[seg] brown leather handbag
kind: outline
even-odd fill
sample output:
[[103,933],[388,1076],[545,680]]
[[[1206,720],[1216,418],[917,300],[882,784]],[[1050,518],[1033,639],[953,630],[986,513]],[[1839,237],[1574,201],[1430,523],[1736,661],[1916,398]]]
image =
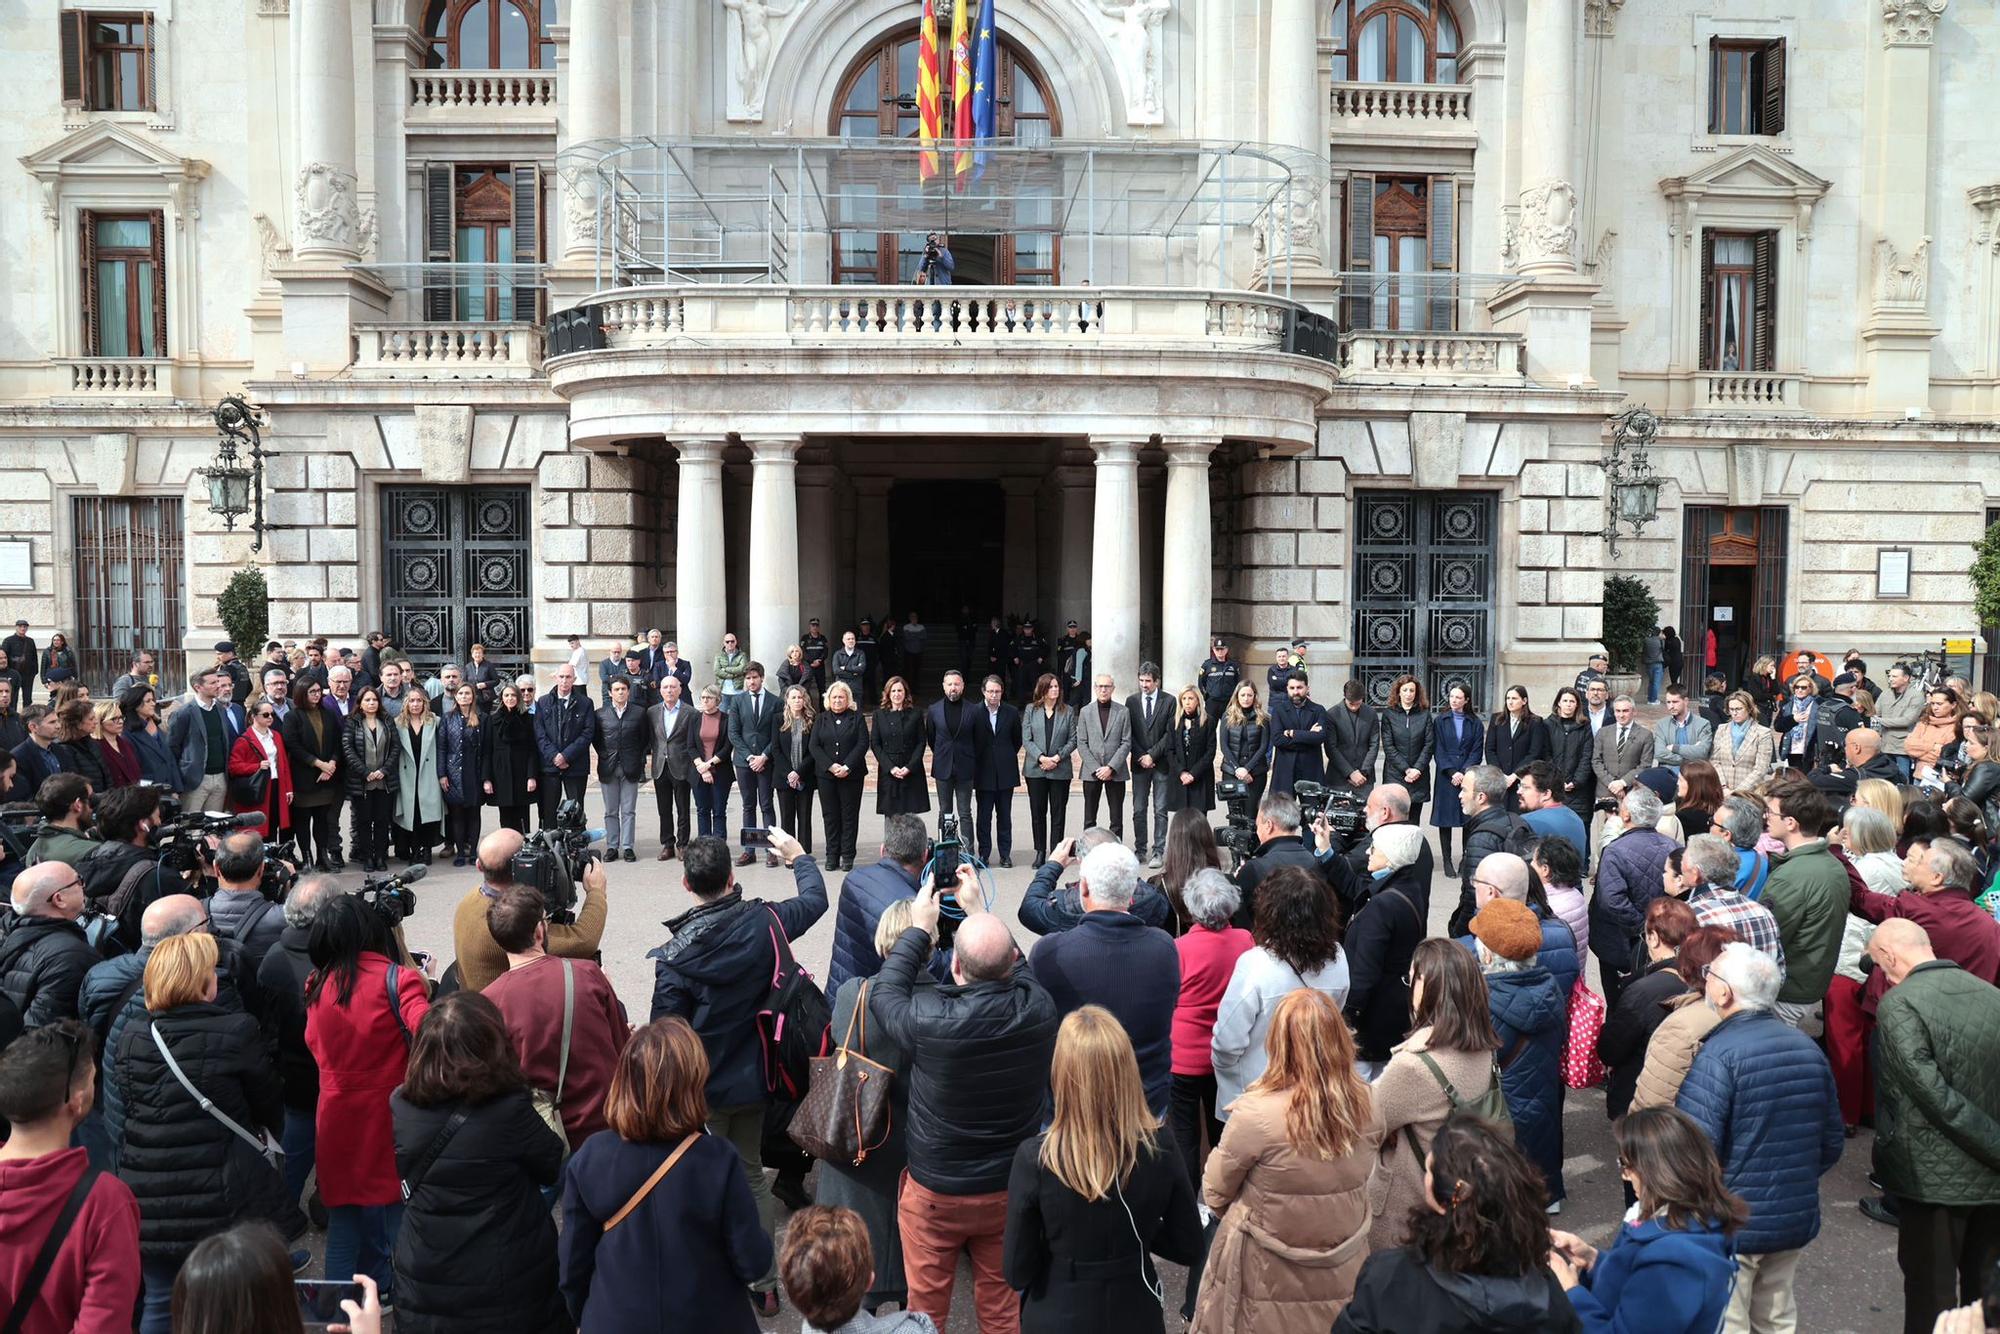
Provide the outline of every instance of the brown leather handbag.
[[[891,1095],[895,1071],[866,1056],[866,1024],[869,982],[863,982],[846,1032],[833,1055],[812,1058],[808,1092],[793,1115],[787,1132],[796,1144],[813,1157],[840,1165],[857,1167],[888,1138],[891,1127]],[[853,1045],[859,1029],[859,1047]]]

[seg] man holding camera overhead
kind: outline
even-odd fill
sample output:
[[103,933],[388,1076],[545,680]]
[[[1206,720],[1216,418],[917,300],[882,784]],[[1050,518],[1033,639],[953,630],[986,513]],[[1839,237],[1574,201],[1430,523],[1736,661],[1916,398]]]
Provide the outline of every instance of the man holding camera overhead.
[[[508,970],[507,954],[493,937],[488,924],[489,905],[514,883],[513,858],[525,845],[520,832],[502,828],[485,836],[479,843],[476,864],[482,874],[482,883],[463,897],[454,911],[453,940],[462,988],[479,992]],[[574,924],[550,924],[544,948],[547,954],[570,958],[593,958],[600,946],[607,915],[606,873],[602,861],[592,860],[585,868]]]

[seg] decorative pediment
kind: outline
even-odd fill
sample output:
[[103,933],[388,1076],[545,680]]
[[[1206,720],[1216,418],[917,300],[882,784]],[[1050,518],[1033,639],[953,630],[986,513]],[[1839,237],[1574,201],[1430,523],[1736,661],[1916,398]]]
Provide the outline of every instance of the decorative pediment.
[[1703,217],[1744,224],[1786,226],[1792,231],[1796,248],[1802,250],[1812,235],[1813,211],[1832,183],[1803,169],[1759,143],[1738,148],[1696,173],[1660,181],[1660,188],[1671,204],[1669,232],[1691,247]]
[[60,222],[59,200],[65,188],[112,181],[136,184],[145,181],[164,183],[177,215],[200,216],[193,186],[206,178],[212,167],[205,161],[179,157],[167,152],[130,127],[112,122],[96,122],[71,134],[39,152],[20,158],[22,165],[42,186],[44,212],[53,227]]

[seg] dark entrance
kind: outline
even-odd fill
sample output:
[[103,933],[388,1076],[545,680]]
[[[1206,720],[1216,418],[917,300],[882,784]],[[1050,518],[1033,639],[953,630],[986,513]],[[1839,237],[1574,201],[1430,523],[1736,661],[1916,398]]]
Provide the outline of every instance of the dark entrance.
[[471,642],[483,642],[489,657],[506,677],[527,669],[529,644],[530,555],[528,522],[529,490],[525,487],[390,487],[383,490],[384,600],[388,633],[426,678],[448,663],[467,661]]
[[1783,506],[1732,508],[1690,505],[1684,513],[1681,631],[1689,662],[1685,675],[1690,685],[1700,685],[1706,632],[1712,628],[1717,638],[1717,670],[1733,685],[1743,680],[1759,656],[1782,657],[1784,649],[1785,569],[1789,513]]
[[1393,679],[1407,673],[1418,677],[1431,701],[1442,703],[1452,685],[1464,685],[1476,710],[1495,707],[1490,694],[1493,615],[1495,496],[1483,493],[1364,492],[1356,498],[1355,670],[1373,704],[1385,704]]
[[926,621],[942,627],[956,625],[960,607],[968,604],[981,622],[1002,607],[1004,534],[1006,502],[1002,487],[996,482],[941,480],[898,481],[891,489],[888,502],[891,613],[901,618],[916,608]]

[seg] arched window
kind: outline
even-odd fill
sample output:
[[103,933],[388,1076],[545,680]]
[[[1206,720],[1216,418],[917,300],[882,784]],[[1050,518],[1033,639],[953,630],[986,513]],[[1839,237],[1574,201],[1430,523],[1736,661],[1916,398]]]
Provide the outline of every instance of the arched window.
[[1335,0],[1331,29],[1335,48],[1331,61],[1334,81],[1413,83],[1458,83],[1459,25],[1444,0]]
[[491,69],[553,69],[555,61],[549,30],[557,21],[557,0],[431,0],[424,27],[428,45],[425,62],[427,68],[476,70]]
[[[956,283],[1054,284],[1060,272],[1060,245],[1055,224],[1057,191],[1054,182],[1040,183],[1032,169],[1023,171],[1001,206],[1009,210],[1011,230],[999,234],[991,218],[981,217],[978,231],[960,231],[952,241]],[[888,36],[863,53],[845,79],[831,115],[831,132],[850,139],[918,137],[916,98],[919,34],[914,24]],[[1059,112],[1037,67],[1002,35],[999,47],[995,138],[1027,146],[1046,145],[1061,133]],[[924,247],[924,233],[871,232],[848,227],[835,234],[834,277],[837,282],[906,283],[913,281]],[[953,173],[949,135],[956,93],[946,31],[941,31],[941,124],[946,127],[942,181]],[[878,176],[835,187],[850,192],[846,216],[866,214],[883,186]],[[913,193],[918,184],[913,174],[907,184]]]

